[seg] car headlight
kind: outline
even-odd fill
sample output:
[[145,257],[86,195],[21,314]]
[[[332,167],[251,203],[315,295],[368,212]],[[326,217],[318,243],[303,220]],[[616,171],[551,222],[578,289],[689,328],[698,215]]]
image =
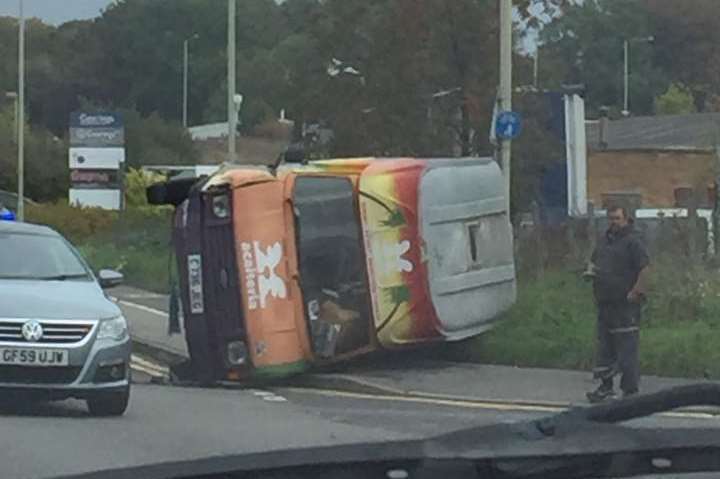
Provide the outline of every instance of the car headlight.
[[119,340],[123,339],[127,336],[128,332],[127,322],[123,316],[119,316],[115,318],[102,320],[100,322],[98,334],[98,339],[110,339]]
[[230,213],[230,208],[229,199],[228,195],[219,195],[213,197],[212,202],[213,212],[216,217],[221,218],[227,218]]
[[227,356],[229,364],[233,366],[238,366],[243,365],[247,362],[248,356],[248,351],[246,346],[244,342],[240,341],[233,341],[227,344]]

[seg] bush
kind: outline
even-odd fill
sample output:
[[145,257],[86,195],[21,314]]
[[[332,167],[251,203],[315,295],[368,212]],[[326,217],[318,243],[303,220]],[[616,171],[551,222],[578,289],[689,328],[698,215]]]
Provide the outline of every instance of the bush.
[[27,217],[30,222],[48,225],[61,233],[80,249],[94,270],[105,268],[115,269],[125,274],[127,284],[162,292],[167,291],[170,254],[170,224],[172,208],[163,207],[137,206],[121,212],[108,211],[98,208],[82,208],[69,205],[63,202],[40,204],[27,209]]
[[66,200],[60,200],[54,203],[45,203],[34,206],[28,206],[26,212],[26,218],[28,222],[47,225],[58,231],[75,244],[80,244],[91,239],[109,235],[117,221],[118,213],[98,208],[82,208],[69,205]]
[[141,169],[129,168],[125,178],[125,195],[126,203],[128,208],[144,207],[148,206],[146,194],[146,188],[151,185],[166,179],[164,175],[157,173],[148,172]]

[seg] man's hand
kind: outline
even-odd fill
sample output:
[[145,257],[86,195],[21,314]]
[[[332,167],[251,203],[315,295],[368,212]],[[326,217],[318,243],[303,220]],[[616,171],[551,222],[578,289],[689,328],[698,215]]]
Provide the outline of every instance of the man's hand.
[[589,281],[593,279],[596,275],[596,268],[595,266],[592,262],[588,264],[587,269],[583,272],[581,276],[585,281]]
[[642,302],[645,296],[645,294],[641,291],[639,289],[634,288],[628,293],[627,298],[629,302],[635,303]]
[[646,286],[648,282],[647,278],[648,276],[648,267],[644,267],[639,273],[638,278],[635,284],[628,294],[627,297],[628,301],[633,302],[641,302],[645,299],[645,294]]

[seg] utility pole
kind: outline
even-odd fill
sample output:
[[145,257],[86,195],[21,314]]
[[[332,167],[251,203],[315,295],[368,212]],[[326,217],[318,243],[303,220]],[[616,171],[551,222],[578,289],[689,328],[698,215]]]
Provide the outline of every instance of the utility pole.
[[199,34],[195,34],[190,37],[184,40],[183,45],[183,102],[182,119],[183,127],[187,129],[188,123],[187,117],[188,105],[188,55],[189,43],[191,40],[199,38]]
[[183,43],[183,97],[182,120],[183,128],[187,129],[187,117],[188,77],[188,39],[185,39]]
[[656,41],[654,36],[634,38],[624,40],[624,81],[623,104],[622,116],[630,116],[629,103],[629,51],[630,43],[635,42],[643,42],[652,44]]
[[535,54],[533,58],[533,85],[537,90],[538,86],[538,78],[539,56],[539,51],[540,49],[539,44],[536,48],[536,50]]
[[[500,30],[500,63],[499,67],[500,73],[500,111],[512,111],[512,0],[499,0]],[[501,142],[501,164],[505,180],[505,188],[507,212],[510,216],[511,170],[511,140],[508,139]]]
[[24,221],[24,121],[25,102],[24,98],[25,90],[25,33],[24,0],[19,0],[19,27],[18,50],[18,116],[17,114],[18,132],[18,185],[17,189],[18,195],[17,202],[17,217],[18,221]]
[[629,115],[629,41],[625,39],[624,44],[624,84],[623,109],[622,114],[625,116]]
[[18,112],[19,108],[18,103],[18,96],[17,92],[6,92],[6,98],[7,98],[13,101],[14,109],[14,117],[13,140],[17,145],[18,135]]
[[231,164],[236,162],[236,141],[237,119],[235,103],[236,83],[236,28],[235,24],[236,20],[236,0],[228,0],[228,43],[227,47],[228,61],[227,68],[228,72],[227,85],[228,83],[227,98],[228,132],[228,160]]

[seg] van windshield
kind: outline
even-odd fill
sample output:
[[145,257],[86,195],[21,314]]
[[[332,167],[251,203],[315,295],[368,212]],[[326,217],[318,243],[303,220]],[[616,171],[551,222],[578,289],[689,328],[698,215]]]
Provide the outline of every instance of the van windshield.
[[344,178],[322,177],[305,177],[296,179],[293,198],[295,210],[299,262],[303,292],[316,354],[327,357],[353,351],[369,344],[369,331],[370,311],[361,234],[355,205],[352,182]]

